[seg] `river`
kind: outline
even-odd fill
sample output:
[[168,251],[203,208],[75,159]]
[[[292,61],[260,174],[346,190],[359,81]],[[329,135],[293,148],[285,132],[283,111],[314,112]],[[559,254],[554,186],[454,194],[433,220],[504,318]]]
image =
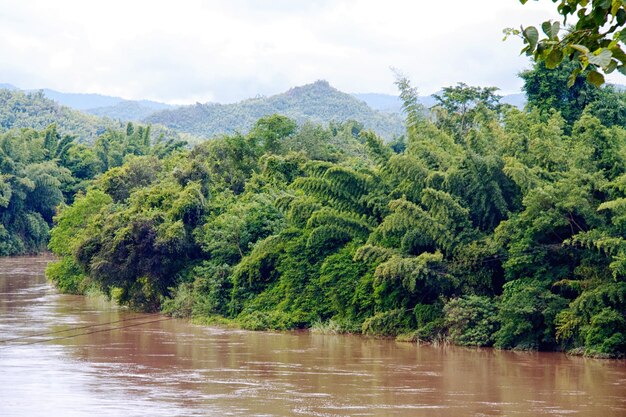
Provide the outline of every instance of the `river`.
[[352,336],[237,331],[197,326],[162,316],[127,312],[99,298],[58,294],[46,281],[43,270],[50,257],[0,258],[0,416],[252,416],[579,416],[626,417],[626,362],[587,359],[556,353],[527,353],[426,346]]

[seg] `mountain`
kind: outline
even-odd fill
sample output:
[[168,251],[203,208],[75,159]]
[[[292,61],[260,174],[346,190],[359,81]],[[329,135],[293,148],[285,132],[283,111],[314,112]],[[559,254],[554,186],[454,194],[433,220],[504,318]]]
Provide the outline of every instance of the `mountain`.
[[0,89],[12,90],[16,90],[19,89],[11,84],[4,83],[0,83]]
[[98,116],[125,121],[129,120],[138,121],[149,116],[155,112],[167,109],[173,109],[177,107],[169,104],[148,100],[127,100],[120,97],[111,96],[96,94],[72,93],[64,93],[49,89],[42,89],[45,96],[63,105]]
[[[42,91],[44,96],[62,105],[91,114],[102,117],[108,117],[112,119],[125,121],[129,120],[138,121],[158,111],[177,108],[176,106],[149,100],[128,100],[120,97],[88,93],[66,93],[46,88],[39,90],[23,90],[26,92],[33,92]],[[19,88],[7,83],[0,83],[0,89],[15,90],[20,90]]]
[[311,84],[293,88],[284,93],[268,97],[254,98],[231,104],[216,104],[212,103],[183,106],[177,109],[161,111],[142,120],[147,123],[159,123],[176,130],[207,138],[220,134],[248,131],[259,118],[276,113],[292,118],[301,124],[307,121],[326,124],[332,121],[341,122],[348,120],[355,120],[387,139],[391,139],[404,133],[404,121],[400,115],[383,113],[372,109],[365,102],[331,87],[327,81],[318,81]]
[[56,123],[61,134],[71,134],[77,136],[79,142],[92,142],[98,136],[110,128],[118,128],[123,126],[111,120],[99,118],[95,116],[82,113],[61,105],[44,95],[43,91],[33,92],[25,92],[20,90],[0,89],[0,132],[14,128],[32,128],[40,130],[45,128],[51,124]]
[[[402,113],[402,102],[398,96],[378,93],[354,93],[353,96],[360,100],[365,102],[368,106],[375,110],[387,113]],[[421,104],[427,109],[431,107],[435,104],[435,99],[431,96],[419,96],[418,99]]]
[[526,95],[523,93],[515,93],[517,94],[512,94],[504,95],[500,101],[501,103],[505,104],[509,104],[516,107],[520,109],[523,109],[527,102]]
[[392,95],[376,93],[354,93],[350,95],[364,102],[370,107],[375,110],[383,112],[392,113],[400,113],[402,110],[402,103],[399,97]]
[[138,121],[144,119],[157,112],[162,110],[178,108],[176,106],[145,100],[138,101],[130,100],[123,100],[113,105],[86,109],[85,112],[102,117],[107,117],[113,119]]
[[[0,133],[10,129],[30,128],[41,130],[53,123],[57,124],[58,129],[61,134],[68,134],[76,136],[78,142],[91,143],[100,135],[109,129],[124,129],[127,120],[115,120],[84,113],[59,104],[55,101],[45,96],[43,91],[27,92],[17,89],[0,89]],[[160,125],[153,125],[151,130],[153,139],[161,137],[165,139],[184,140],[191,143],[198,143],[199,139],[191,135],[177,132]]]
[[[124,100],[122,98],[97,94],[83,93],[64,93],[49,89],[40,89],[46,97],[55,101],[62,105],[70,107],[77,110],[86,110],[92,108],[109,106],[113,106]],[[38,90],[29,90],[33,92]]]
[[[0,82],[0,130],[16,127],[30,127],[41,129],[56,121],[61,131],[74,134],[84,141],[91,141],[109,127],[118,127],[127,121],[143,122],[156,125],[152,128],[164,133],[169,137],[176,134],[170,130],[181,132],[187,141],[194,142],[221,134],[248,131],[259,118],[276,113],[282,114],[294,119],[300,124],[308,121],[325,124],[334,121],[356,120],[386,139],[391,139],[404,133],[404,120],[400,98],[393,95],[374,93],[346,94],[332,87],[325,80],[294,88],[284,93],[268,97],[258,97],[231,104],[208,103],[183,106],[176,106],[149,100],[127,100],[119,97],[96,94],[64,93],[49,89],[23,91],[10,84]],[[524,93],[504,95],[501,101],[520,108],[524,106],[526,101]],[[429,108],[436,103],[432,96],[419,97],[422,106]]]

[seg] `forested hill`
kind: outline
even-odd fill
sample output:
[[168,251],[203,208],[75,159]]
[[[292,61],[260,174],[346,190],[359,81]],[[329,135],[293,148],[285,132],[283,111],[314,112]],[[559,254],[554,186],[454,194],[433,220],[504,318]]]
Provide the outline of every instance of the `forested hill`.
[[325,81],[318,81],[311,84],[293,88],[284,93],[268,97],[248,99],[234,104],[197,104],[156,113],[143,120],[149,123],[160,123],[173,129],[204,137],[210,137],[224,133],[228,134],[237,131],[244,133],[248,131],[259,118],[277,113],[292,118],[299,124],[309,121],[315,123],[343,122],[349,120],[355,120],[387,139],[391,139],[404,133],[403,119],[399,115],[382,113],[371,109],[366,103],[348,94],[343,93],[332,87]]
[[67,93],[45,88],[38,90],[37,89],[25,90],[17,87],[11,84],[4,83],[0,83],[0,89],[5,89],[13,91],[21,91],[27,94],[41,92],[45,98],[52,100],[62,106],[97,116],[110,118],[114,120],[127,121],[139,121],[158,111],[177,108],[177,106],[150,100],[128,100],[120,97],[89,93]]
[[159,111],[169,109],[174,109],[177,107],[161,103],[144,100],[122,100],[114,105],[85,109],[86,112],[97,116],[106,117],[117,120],[123,120],[140,121]]
[[26,93],[20,90],[6,89],[0,89],[0,132],[15,128],[31,128],[39,130],[44,129],[55,122],[61,134],[71,134],[77,136],[79,142],[92,142],[109,128],[121,128],[120,124],[107,119],[85,114],[67,107],[63,106],[48,98],[41,92]]
[[[59,104],[55,101],[46,97],[44,90],[33,92],[26,92],[4,84],[10,88],[0,89],[0,133],[13,129],[28,128],[39,130],[45,129],[52,124],[56,124],[58,131],[61,135],[71,135],[76,137],[76,141],[80,143],[93,143],[101,135],[109,130],[123,129],[126,125],[126,121],[135,120],[133,113],[129,111],[126,117],[112,118],[94,116]],[[172,140],[178,141],[182,140],[192,143],[198,142],[199,139],[188,134],[180,133],[159,125],[153,125],[151,129],[153,139]]]
[[119,97],[85,93],[64,93],[49,89],[43,89],[42,91],[45,97],[49,98],[64,106],[100,117],[107,117],[114,120],[127,121],[139,121],[158,111],[177,108],[176,106],[149,100],[129,100]]
[[[43,94],[47,97],[63,105],[95,115],[105,116],[117,119],[126,119],[127,115],[121,112],[115,113],[116,109],[124,109],[129,106],[133,106],[141,108],[147,114],[162,110],[175,108],[176,106],[150,100],[129,100],[119,97],[88,93],[66,93],[48,89],[43,89]],[[103,112],[108,112],[108,114],[103,114]]]

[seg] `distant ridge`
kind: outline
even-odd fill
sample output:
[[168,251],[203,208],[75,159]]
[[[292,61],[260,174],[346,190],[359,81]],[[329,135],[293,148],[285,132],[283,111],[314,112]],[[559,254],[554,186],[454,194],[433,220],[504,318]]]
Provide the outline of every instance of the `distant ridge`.
[[85,93],[65,93],[50,89],[45,88],[41,90],[47,98],[51,99],[62,105],[70,107],[76,110],[84,111],[88,109],[96,107],[113,106],[124,100],[120,97],[108,96],[99,94]]
[[[176,106],[149,100],[129,100],[114,96],[86,93],[65,93],[46,88],[39,90],[23,90],[9,83],[0,83],[0,89],[13,92],[21,91],[25,93],[42,91],[43,96],[63,106],[96,116],[111,119],[118,122],[133,121],[155,124],[163,124],[174,130],[196,136],[193,140],[210,138],[218,134],[227,134],[235,132],[245,133],[261,117],[276,113],[282,114],[294,119],[300,124],[308,122],[327,124],[332,121],[340,122],[355,119],[387,140],[404,134],[404,117],[402,113],[402,103],[398,96],[378,93],[362,93],[346,94],[332,87],[327,81],[319,80],[313,83],[292,88],[285,92],[267,97],[257,97],[230,104],[208,103],[183,106]],[[522,108],[526,105],[526,99],[523,93],[503,95],[501,102]],[[82,118],[81,125],[92,126],[82,133],[91,139],[95,123],[101,126],[94,131],[102,131],[102,123]],[[419,97],[420,103],[428,109],[436,103],[432,95]],[[625,87],[617,84],[616,88],[622,89]],[[60,113],[67,115],[65,110]]]
[[332,121],[341,122],[348,120],[356,120],[386,139],[390,139],[404,134],[404,120],[400,115],[384,113],[371,108],[362,100],[334,88],[326,81],[320,80],[310,84],[292,88],[284,93],[266,97],[254,98],[231,104],[199,104],[183,106],[177,109],[157,112],[143,120],[148,123],[159,123],[176,130],[207,138],[219,134],[228,134],[238,131],[245,134],[259,118],[276,113],[292,118],[300,124],[308,122],[327,124]]
[[[379,93],[352,93],[353,96],[365,102],[373,109],[388,113],[402,113],[402,102],[399,96]],[[432,95],[428,96],[418,96],[418,101],[427,109],[435,105],[436,101]]]
[[[6,88],[7,84],[0,84],[0,133],[11,129],[32,128],[38,130],[44,129],[54,122],[61,134],[69,134],[77,137],[77,141],[83,143],[92,143],[100,135],[110,129],[121,129],[125,127],[125,122],[129,119],[116,120],[97,116],[73,109],[47,97],[42,90],[27,92],[8,85],[14,88]],[[176,132],[159,125],[152,125],[152,139],[157,138],[183,140],[190,142],[198,142],[198,138]]]
[[159,111],[169,109],[174,109],[179,107],[162,103],[145,100],[141,100],[137,101],[133,100],[123,100],[113,105],[86,109],[85,112],[102,117],[107,117],[112,119],[123,120],[140,121]]
[[160,110],[177,108],[176,106],[149,100],[127,100],[119,97],[96,94],[70,93],[64,93],[49,89],[43,89],[44,96],[54,100],[60,104],[98,116],[125,121],[129,120],[138,121]]
[[0,83],[0,89],[12,90],[16,90],[19,89],[11,84],[5,83]]
[[29,93],[41,91],[46,98],[53,100],[59,104],[65,106],[91,114],[102,117],[125,121],[129,120],[138,121],[158,111],[177,108],[177,106],[150,100],[128,100],[120,97],[89,93],[66,93],[47,88],[23,90],[11,84],[5,83],[0,83],[0,89],[4,89],[13,91],[20,90]]
[[78,111],[62,105],[44,95],[42,91],[32,92],[26,92],[15,88],[11,89],[0,89],[0,131],[16,128],[31,128],[39,130],[44,129],[52,123],[56,123],[61,134],[77,135],[79,142],[92,142],[109,128],[122,128],[120,124],[108,119],[104,119]]

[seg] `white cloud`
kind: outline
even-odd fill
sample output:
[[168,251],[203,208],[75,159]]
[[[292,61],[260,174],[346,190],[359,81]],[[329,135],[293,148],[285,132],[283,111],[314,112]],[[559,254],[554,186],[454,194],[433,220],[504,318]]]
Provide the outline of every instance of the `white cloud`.
[[515,39],[502,43],[502,27],[536,24],[554,15],[552,2],[530,2],[523,7],[517,0],[450,0],[446,2],[388,0],[384,2],[369,0],[265,1],[242,0],[198,1],[79,1],[0,1],[0,82],[12,83],[24,88],[48,87],[63,91],[95,92],[133,98],[146,98],[170,102],[233,101],[260,94],[274,94],[293,86],[324,79],[343,91],[395,93],[390,67],[397,67],[407,74],[424,94],[461,81],[476,85],[497,85],[506,92],[518,90],[521,84],[515,74],[527,66],[527,58],[519,56],[520,42]]

